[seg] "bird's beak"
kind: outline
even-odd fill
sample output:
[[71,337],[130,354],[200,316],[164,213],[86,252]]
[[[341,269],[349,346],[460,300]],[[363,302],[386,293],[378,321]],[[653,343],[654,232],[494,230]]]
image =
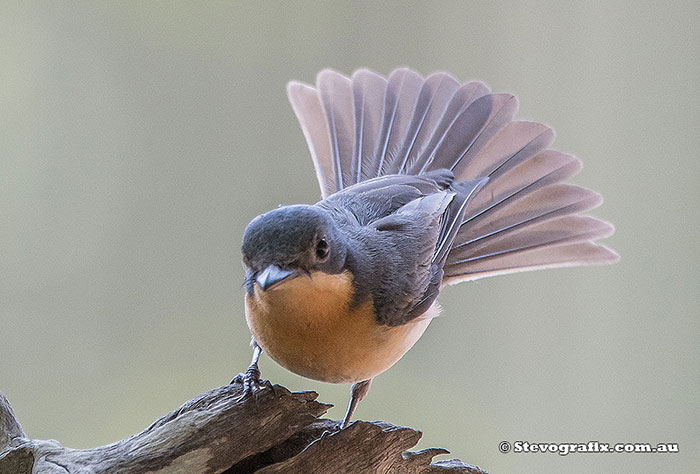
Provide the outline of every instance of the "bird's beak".
[[264,269],[256,276],[256,280],[261,289],[264,291],[270,288],[276,284],[294,275],[295,276],[299,274],[293,270],[286,270],[274,265],[270,265]]

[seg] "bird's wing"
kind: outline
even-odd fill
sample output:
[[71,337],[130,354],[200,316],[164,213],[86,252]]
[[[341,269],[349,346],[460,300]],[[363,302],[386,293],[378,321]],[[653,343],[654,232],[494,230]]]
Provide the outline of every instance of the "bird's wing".
[[[368,287],[374,302],[375,316],[380,324],[391,326],[401,325],[424,314],[437,298],[442,280],[442,267],[434,263],[434,258],[440,237],[443,222],[455,197],[455,193],[448,191],[441,191],[414,199],[391,214],[372,222],[369,226],[374,232],[363,254],[372,255],[372,265],[383,270],[380,275],[376,272],[355,272],[357,288],[361,291],[364,286]],[[368,279],[367,283],[357,277]],[[375,281],[379,277],[381,281]]]
[[360,294],[371,294],[375,305],[375,314],[379,322],[386,325],[401,325],[425,313],[437,296],[442,284],[443,268],[470,199],[487,180],[483,178],[466,182],[450,183],[452,176],[448,170],[428,172],[421,176],[395,175],[372,179],[346,189],[317,204],[330,211],[337,218],[347,237],[356,243],[351,247],[360,251],[349,263],[355,279],[355,284]]
[[[323,198],[360,186],[367,186],[385,197],[390,190],[382,189],[392,175],[419,176],[442,169],[451,171],[456,182],[489,178],[464,203],[461,223],[452,229],[454,237],[437,260],[444,265],[445,284],[505,273],[549,267],[612,263],[620,258],[615,252],[594,242],[613,233],[611,224],[580,214],[600,204],[600,197],[595,193],[563,182],[581,169],[580,160],[548,148],[555,134],[552,129],[540,123],[512,120],[519,105],[514,95],[493,93],[483,83],[476,81],[461,84],[447,73],[436,73],[424,78],[410,69],[398,68],[386,78],[367,70],[357,70],[350,79],[330,69],[319,73],[315,88],[295,81],[288,84],[288,95],[309,144]],[[377,218],[381,213],[395,210],[395,206],[386,206],[368,217]],[[406,188],[396,187],[402,197],[396,203],[404,202]]]
[[426,173],[420,176],[402,175],[389,175],[367,180],[344,189],[319,202],[318,205],[330,210],[341,210],[350,211],[360,225],[367,225],[377,220],[388,216],[413,200],[450,188],[453,178],[451,173],[445,170]]

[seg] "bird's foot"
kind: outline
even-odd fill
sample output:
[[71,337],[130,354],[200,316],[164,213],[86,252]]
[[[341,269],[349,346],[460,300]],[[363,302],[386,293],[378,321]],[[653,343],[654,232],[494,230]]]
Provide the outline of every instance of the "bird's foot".
[[246,371],[245,373],[239,373],[231,380],[230,384],[242,384],[245,395],[253,394],[265,388],[272,388],[272,385],[269,380],[262,380],[260,377],[261,373],[257,365],[251,365]]

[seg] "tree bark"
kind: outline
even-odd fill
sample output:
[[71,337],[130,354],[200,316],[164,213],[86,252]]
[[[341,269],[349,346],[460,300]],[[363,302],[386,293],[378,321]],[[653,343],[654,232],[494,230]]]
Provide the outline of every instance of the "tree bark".
[[26,437],[7,400],[0,392],[0,474],[86,474],[109,473],[133,474],[152,473],[227,473],[394,473],[454,473],[485,474],[481,469],[457,460],[430,462],[435,455],[449,453],[443,449],[429,449],[418,452],[407,451],[417,443],[421,436],[419,431],[382,422],[357,421],[341,431],[339,421],[318,418],[331,406],[316,401],[316,392],[292,392],[278,385],[267,387],[253,394],[245,394],[240,383],[213,389],[194,398],[156,421],[143,431],[115,443],[90,449],[73,449],[64,447],[55,440],[33,440]]

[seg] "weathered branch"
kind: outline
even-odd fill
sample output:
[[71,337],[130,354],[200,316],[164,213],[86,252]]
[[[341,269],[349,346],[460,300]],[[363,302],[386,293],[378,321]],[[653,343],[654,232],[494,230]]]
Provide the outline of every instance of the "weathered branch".
[[267,387],[253,395],[244,395],[241,385],[224,386],[199,395],[157,421],[141,432],[112,444],[91,449],[78,450],[64,447],[54,440],[30,440],[24,434],[6,398],[0,394],[0,474],[189,473],[355,473],[458,473],[483,474],[483,470],[454,460],[431,463],[433,456],[448,452],[441,449],[430,449],[415,453],[407,451],[417,443],[421,435],[418,431],[381,422],[356,422],[340,431],[340,422],[319,418],[331,406],[316,401],[316,392],[290,392],[282,386]]

